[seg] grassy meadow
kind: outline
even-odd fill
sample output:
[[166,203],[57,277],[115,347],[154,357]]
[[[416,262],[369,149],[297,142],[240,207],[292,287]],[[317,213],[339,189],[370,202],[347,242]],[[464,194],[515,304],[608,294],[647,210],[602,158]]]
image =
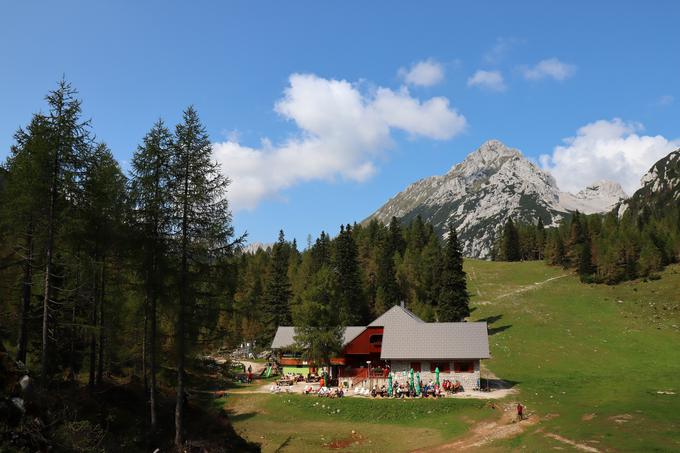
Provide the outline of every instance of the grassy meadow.
[[[471,320],[485,320],[489,323],[492,358],[485,362],[487,368],[500,378],[514,382],[519,392],[499,404],[520,401],[541,420],[513,438],[496,441],[480,447],[484,451],[544,451],[556,448],[569,451],[577,447],[584,451],[680,451],[680,265],[667,268],[658,280],[638,281],[612,286],[584,284],[567,271],[538,262],[504,263],[469,260],[466,264],[473,309]],[[420,400],[410,401],[346,399],[332,400],[290,395],[232,393],[216,402],[230,413],[234,428],[248,440],[261,443],[264,451],[317,451],[322,448],[356,451],[404,451],[443,444],[463,435],[478,421],[500,418],[500,414],[487,401],[451,399],[440,401]]]

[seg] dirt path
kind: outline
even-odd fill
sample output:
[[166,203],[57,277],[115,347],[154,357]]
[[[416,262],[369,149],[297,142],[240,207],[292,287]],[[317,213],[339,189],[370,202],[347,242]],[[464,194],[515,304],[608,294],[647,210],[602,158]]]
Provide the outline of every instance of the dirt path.
[[530,427],[536,425],[539,421],[538,416],[532,415],[520,422],[515,421],[514,403],[504,406],[504,411],[500,419],[491,421],[482,421],[472,427],[468,433],[456,441],[425,450],[416,450],[416,452],[441,452],[464,451],[480,448],[492,442],[499,440],[512,438],[520,434]]
[[598,453],[601,451],[596,448],[585,444],[579,443],[556,434],[552,433],[546,433],[545,436],[551,438],[560,442],[571,446],[578,450],[593,453]]
[[506,297],[523,293],[537,288],[541,286],[554,280],[562,278],[568,276],[568,274],[564,274],[558,276],[549,278],[543,281],[537,282],[530,285],[523,286],[515,290],[500,295],[495,298],[497,299],[501,299]]

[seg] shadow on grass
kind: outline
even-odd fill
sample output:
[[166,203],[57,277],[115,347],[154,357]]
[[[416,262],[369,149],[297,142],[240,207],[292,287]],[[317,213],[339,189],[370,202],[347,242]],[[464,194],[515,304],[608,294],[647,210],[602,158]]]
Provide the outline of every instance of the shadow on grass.
[[488,329],[488,335],[494,335],[498,333],[502,332],[512,327],[511,323],[507,325],[496,327],[490,327],[494,324],[502,319],[504,315],[500,314],[499,315],[495,315],[480,319],[479,322],[486,322]]
[[488,333],[490,336],[504,331],[512,327],[512,325],[510,324],[508,325],[504,325],[504,326],[488,328]]
[[507,380],[496,378],[481,378],[481,389],[488,389],[492,391],[494,390],[509,389],[514,387],[520,383],[519,381]]

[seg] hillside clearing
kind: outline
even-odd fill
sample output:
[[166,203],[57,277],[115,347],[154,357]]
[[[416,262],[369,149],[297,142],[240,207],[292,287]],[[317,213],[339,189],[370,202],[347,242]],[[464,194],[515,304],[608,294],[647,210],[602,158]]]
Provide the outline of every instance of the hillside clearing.
[[[484,401],[449,399],[442,401],[395,401],[348,398],[341,400],[318,399],[296,395],[232,394],[217,402],[226,408],[238,433],[249,440],[261,443],[264,451],[312,451],[321,448],[348,451],[406,451],[455,445],[485,451],[504,451],[524,447],[529,451],[543,451],[556,448],[586,451],[671,451],[680,449],[680,403],[677,377],[680,373],[680,330],[680,304],[677,291],[680,286],[680,266],[669,266],[660,280],[627,282],[616,286],[582,284],[577,277],[539,262],[505,263],[470,260],[466,262],[473,309],[471,321],[485,320],[489,325],[492,358],[484,363],[490,372],[513,385],[518,392],[497,406],[521,401],[534,416],[529,423],[512,424]],[[503,435],[486,436],[487,429]]]

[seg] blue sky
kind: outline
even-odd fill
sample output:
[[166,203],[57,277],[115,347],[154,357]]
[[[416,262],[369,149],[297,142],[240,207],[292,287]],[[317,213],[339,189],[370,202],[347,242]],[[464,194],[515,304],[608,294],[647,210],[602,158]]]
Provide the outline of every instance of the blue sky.
[[175,125],[184,107],[194,103],[208,129],[226,173],[232,177],[236,227],[253,241],[272,242],[280,228],[304,243],[308,234],[317,235],[322,230],[336,232],[341,223],[361,221],[390,197],[421,177],[444,173],[487,139],[495,138],[521,150],[554,173],[561,188],[575,190],[599,178],[617,179],[630,193],[646,167],[680,143],[680,5],[676,2],[477,2],[235,2],[112,1],[102,2],[3,2],[0,15],[0,159],[6,156],[15,130],[29,121],[31,114],[44,108],[43,97],[63,74],[81,93],[85,115],[91,118],[97,138],[108,143],[124,167],[138,143],[158,116]]

